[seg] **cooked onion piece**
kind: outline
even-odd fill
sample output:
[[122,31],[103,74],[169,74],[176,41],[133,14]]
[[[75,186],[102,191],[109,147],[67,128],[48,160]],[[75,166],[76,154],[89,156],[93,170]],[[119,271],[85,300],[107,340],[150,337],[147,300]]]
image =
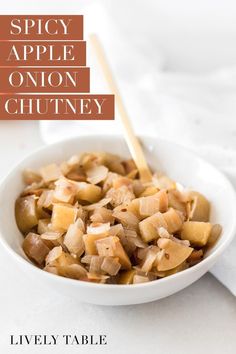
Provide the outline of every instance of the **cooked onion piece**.
[[50,225],[49,227],[51,220],[50,218],[45,218],[47,219],[42,219],[38,220],[38,222],[37,233],[41,235],[42,234],[47,232],[50,231]]
[[96,241],[96,245],[98,253],[100,256],[109,257],[109,256],[113,257],[117,257],[119,258],[119,262],[121,265],[123,270],[124,269],[130,269],[131,267],[131,263],[129,258],[124,250],[124,249],[118,237],[114,236],[109,236],[109,237],[101,239]]
[[25,184],[30,185],[31,185],[36,182],[37,183],[41,181],[42,179],[42,178],[39,173],[36,172],[30,169],[25,169],[23,172],[23,179],[25,183]]
[[72,203],[77,192],[77,187],[75,183],[64,177],[59,179],[55,182],[55,188],[54,195],[53,195],[56,200],[67,203]]
[[26,255],[39,267],[50,273],[79,281],[113,284],[138,284],[169,276],[193,266],[202,260],[209,248],[215,244],[221,233],[222,229],[220,225],[213,225],[209,222],[210,210],[210,203],[201,193],[187,189],[179,183],[162,174],[154,173],[151,182],[145,183],[141,180],[136,166],[133,160],[125,160],[115,155],[104,152],[89,152],[81,155],[75,155],[59,164],[51,163],[35,171],[29,169],[24,172],[23,176],[26,186],[15,203],[15,214],[17,226],[24,236],[23,249]]
[[74,224],[70,224],[66,234],[65,235],[63,243],[67,248],[69,252],[78,256],[79,258],[84,252],[85,248],[83,238],[83,232],[81,228],[80,220],[77,220]]
[[96,255],[98,254],[96,244],[95,242],[100,239],[102,239],[108,236],[108,233],[103,233],[105,234],[87,234],[83,235],[83,239],[85,247],[85,253],[88,255]]
[[104,257],[103,261],[101,265],[101,269],[106,273],[112,276],[113,276],[117,275],[121,267],[121,264],[119,262],[119,258],[117,257]]
[[108,170],[108,168],[102,165],[97,165],[99,166],[94,166],[86,171],[87,177],[87,181],[91,183],[91,184],[95,184],[95,185],[103,181],[107,178]]
[[88,226],[87,227],[87,233],[90,234],[107,234],[110,229],[110,224],[108,223],[93,223]]
[[111,214],[113,214],[112,210],[105,208],[106,207],[102,207],[94,210],[90,217],[91,221],[97,223],[108,223],[113,224],[115,219],[113,215]]
[[60,178],[62,174],[60,168],[54,163],[49,165],[48,165],[40,169],[40,173],[42,178],[43,178],[44,182],[48,183],[49,182],[55,181]]
[[149,282],[149,278],[147,276],[143,276],[139,275],[135,274],[137,275],[134,275],[133,280],[133,284],[135,284]]

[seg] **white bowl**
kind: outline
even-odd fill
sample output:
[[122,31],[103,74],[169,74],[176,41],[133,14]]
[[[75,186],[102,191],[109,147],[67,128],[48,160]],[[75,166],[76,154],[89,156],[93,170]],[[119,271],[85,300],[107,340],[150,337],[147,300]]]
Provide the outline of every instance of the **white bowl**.
[[107,151],[126,157],[130,155],[123,137],[93,136],[80,137],[60,142],[43,148],[33,153],[17,165],[3,181],[0,188],[0,208],[1,212],[0,225],[0,241],[9,253],[9,261],[14,262],[16,267],[20,267],[29,277],[30,286],[34,286],[34,281],[41,282],[42,286],[53,289],[60,293],[66,294],[74,297],[80,301],[104,305],[123,305],[143,303],[159,299],[170,295],[186,287],[201,277],[217,260],[232,240],[236,232],[236,198],[235,191],[225,176],[213,166],[198,157],[191,152],[175,144],[155,138],[145,137],[141,138],[148,162],[154,169],[162,171],[175,180],[186,186],[203,193],[211,202],[211,221],[223,225],[223,232],[218,242],[208,253],[203,261],[193,267],[171,276],[148,283],[132,285],[120,285],[96,284],[60,277],[46,272],[33,265],[24,254],[21,247],[23,238],[16,225],[14,213],[14,204],[17,197],[23,188],[22,172],[25,167],[38,168],[49,163],[62,161],[74,154],[89,151]]

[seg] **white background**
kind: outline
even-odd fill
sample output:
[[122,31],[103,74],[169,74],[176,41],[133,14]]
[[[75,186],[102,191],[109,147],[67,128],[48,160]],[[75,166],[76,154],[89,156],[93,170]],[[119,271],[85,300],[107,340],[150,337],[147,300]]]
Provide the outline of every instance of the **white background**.
[[[156,353],[174,354],[197,353],[234,354],[236,350],[235,338],[236,322],[236,299],[218,282],[208,274],[188,288],[168,298],[145,305],[122,307],[104,307],[81,304],[69,298],[65,298],[59,294],[49,293],[36,280],[32,284],[15,265],[4,251],[0,249],[0,352],[5,354],[12,353],[125,353],[137,354]],[[141,38],[144,45],[146,39],[153,41],[153,56],[157,52],[157,61],[159,57],[159,51],[165,55],[167,70],[183,71],[199,73],[213,70],[220,67],[234,65],[236,61],[236,5],[234,1],[201,0],[197,1],[190,0],[154,1],[114,0],[112,1],[99,1],[107,8],[109,15],[119,29],[134,42]],[[0,178],[4,177],[9,169],[26,154],[43,144],[40,136],[37,122],[0,122]],[[9,347],[9,334],[51,334],[104,333],[108,335],[108,344],[107,348],[75,347]],[[58,1],[0,1],[0,13],[82,13],[82,5],[94,2],[89,0],[79,1],[70,0]]]

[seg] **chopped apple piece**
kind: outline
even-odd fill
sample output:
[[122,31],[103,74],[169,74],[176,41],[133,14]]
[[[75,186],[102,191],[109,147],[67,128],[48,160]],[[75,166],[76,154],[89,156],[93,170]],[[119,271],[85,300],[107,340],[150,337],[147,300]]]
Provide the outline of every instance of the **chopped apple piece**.
[[36,204],[36,200],[35,196],[31,196],[21,197],[16,200],[15,207],[15,212],[16,222],[18,227],[22,233],[25,233],[29,231],[35,226],[38,224],[38,220]]
[[206,245],[210,236],[211,232],[212,226],[211,224],[206,222],[189,221],[184,223],[181,232],[181,239],[190,241],[191,245],[199,247],[202,247]]
[[119,263],[121,264],[121,268],[124,269],[130,269],[131,267],[131,262],[122,245],[119,238],[115,236],[109,236],[109,237],[102,239],[96,241],[96,245],[98,253],[101,256],[109,257],[110,256],[119,258]]
[[102,239],[108,236],[108,233],[103,233],[101,234],[87,234],[83,236],[84,243],[85,247],[85,251],[87,255],[96,255],[98,254],[97,249],[95,242],[100,239]]
[[133,270],[123,271],[121,272],[119,278],[118,283],[121,284],[125,285],[132,284],[133,282],[134,275],[136,274],[136,270],[132,269]]
[[168,199],[167,194],[165,190],[162,190],[157,193],[151,196],[150,196],[139,198],[139,212],[142,217],[147,217],[152,215],[160,211],[162,213],[167,211],[168,205]]
[[70,225],[74,223],[76,219],[77,215],[77,208],[73,207],[69,205],[60,204],[58,203],[59,204],[54,204],[53,208],[52,217],[52,221],[51,226],[52,230],[59,230],[67,231]]
[[176,232],[181,229],[181,227],[183,223],[183,219],[181,216],[181,214],[174,209],[172,208],[170,208],[167,212],[163,214],[163,216],[167,224],[167,231],[171,234]]
[[210,209],[210,204],[208,200],[201,194],[197,192],[191,192],[190,194],[190,198],[191,196],[193,201],[189,217],[191,221],[198,221],[207,222],[209,221]]
[[139,223],[139,228],[142,238],[145,242],[149,242],[153,240],[158,238],[159,236],[158,232],[158,228],[163,227],[166,229],[167,229],[167,223],[164,218],[164,214],[162,214],[159,212],[143,220]]
[[193,249],[193,248],[185,246],[179,243],[173,241],[169,239],[161,238],[158,241],[158,247],[166,252],[164,254],[158,261],[157,264],[157,270],[160,271],[166,271],[175,268],[185,261],[190,255],[192,253]]
[[98,202],[101,197],[101,187],[91,184],[84,182],[77,182],[77,197],[79,200],[86,201],[91,203],[95,203]]
[[43,265],[45,258],[48,254],[50,250],[45,243],[38,234],[32,233],[31,231],[25,238],[23,244],[23,249],[25,253],[28,257],[39,265]]

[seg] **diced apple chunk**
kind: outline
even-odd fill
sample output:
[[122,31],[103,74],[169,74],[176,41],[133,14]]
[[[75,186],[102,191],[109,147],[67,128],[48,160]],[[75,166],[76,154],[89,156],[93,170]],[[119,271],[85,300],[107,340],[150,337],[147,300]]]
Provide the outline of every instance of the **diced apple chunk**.
[[48,254],[50,250],[45,243],[38,234],[32,233],[31,231],[25,238],[23,244],[23,249],[26,255],[32,260],[38,264],[41,265],[45,262],[45,258]]
[[98,186],[84,182],[77,182],[77,197],[79,200],[86,201],[92,203],[98,202],[101,197],[101,188]]
[[197,192],[191,192],[190,196],[191,196],[193,201],[192,206],[190,213],[190,220],[197,221],[208,222],[209,220],[210,208],[210,204],[208,200],[201,194]]
[[69,205],[59,204],[54,204],[53,208],[52,217],[52,221],[51,226],[52,230],[58,230],[67,231],[70,225],[74,223],[76,219],[77,215],[77,210],[76,208]]
[[25,233],[29,231],[35,226],[38,224],[38,220],[36,204],[36,200],[34,196],[28,196],[24,197],[21,197],[16,200],[15,207],[15,212],[16,222],[18,227],[22,233]]
[[182,223],[183,225],[183,220],[180,215],[175,209],[171,208],[167,211],[167,212],[163,214],[163,216],[167,224],[167,231],[171,234],[176,232],[181,229]]
[[142,238],[145,242],[149,242],[159,237],[158,232],[158,228],[163,227],[166,229],[167,228],[167,224],[164,218],[164,214],[162,214],[159,212],[143,220],[139,223],[139,228]]
[[166,271],[174,268],[178,266],[182,263],[189,257],[193,250],[194,249],[173,241],[169,239],[161,238],[158,241],[158,247],[159,247],[165,251],[165,252],[162,257],[158,260],[157,265],[157,270],[160,271]]
[[83,236],[84,243],[85,247],[85,251],[87,255],[96,255],[98,254],[97,249],[95,242],[100,239],[102,239],[107,236],[108,236],[108,233],[105,233],[101,234],[87,234]]
[[130,269],[131,267],[131,262],[122,245],[119,238],[115,236],[109,236],[109,237],[102,239],[96,241],[96,245],[99,256],[103,256],[107,257],[111,256],[112,257],[118,257],[119,259],[119,263],[121,264],[121,268],[124,269]]
[[210,236],[211,232],[212,226],[210,223],[204,222],[193,221],[189,221],[184,223],[181,231],[181,239],[190,241],[191,245],[199,247],[202,247],[206,245]]
[[136,274],[136,270],[132,269],[132,270],[125,271],[121,272],[121,273],[119,277],[118,283],[121,284],[127,285],[128,284],[132,284],[133,282],[134,275]]

